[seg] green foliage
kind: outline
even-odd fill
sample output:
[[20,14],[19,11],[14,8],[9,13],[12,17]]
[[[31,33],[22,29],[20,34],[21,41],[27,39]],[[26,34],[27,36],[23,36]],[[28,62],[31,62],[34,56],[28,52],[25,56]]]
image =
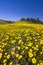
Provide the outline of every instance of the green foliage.
[[37,19],[33,18],[23,18],[19,21],[27,21],[29,23],[38,23],[41,24],[39,23],[43,24],[43,23],[38,17]]
[[25,18],[21,18],[20,22],[21,21],[25,21]]

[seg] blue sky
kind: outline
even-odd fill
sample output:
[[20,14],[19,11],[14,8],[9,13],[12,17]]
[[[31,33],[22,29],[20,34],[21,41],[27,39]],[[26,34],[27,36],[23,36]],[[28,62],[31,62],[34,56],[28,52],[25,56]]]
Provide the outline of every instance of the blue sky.
[[42,21],[43,19],[43,0],[0,0],[0,19],[9,20],[18,20],[23,17],[25,18],[29,17],[33,17],[35,18],[39,17]]

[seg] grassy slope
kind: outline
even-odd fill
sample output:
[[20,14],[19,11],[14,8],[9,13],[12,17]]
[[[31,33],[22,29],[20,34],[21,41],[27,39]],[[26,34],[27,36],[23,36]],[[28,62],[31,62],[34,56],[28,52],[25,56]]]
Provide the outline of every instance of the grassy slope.
[[0,24],[2,24],[11,23],[11,21],[1,20],[0,19]]

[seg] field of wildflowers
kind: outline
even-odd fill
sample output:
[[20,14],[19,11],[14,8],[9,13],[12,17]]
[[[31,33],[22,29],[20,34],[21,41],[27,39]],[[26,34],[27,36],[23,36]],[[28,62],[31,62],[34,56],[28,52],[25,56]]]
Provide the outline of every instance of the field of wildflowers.
[[39,24],[29,24],[25,23],[27,24],[12,24],[0,25],[0,65],[43,65],[43,25]]

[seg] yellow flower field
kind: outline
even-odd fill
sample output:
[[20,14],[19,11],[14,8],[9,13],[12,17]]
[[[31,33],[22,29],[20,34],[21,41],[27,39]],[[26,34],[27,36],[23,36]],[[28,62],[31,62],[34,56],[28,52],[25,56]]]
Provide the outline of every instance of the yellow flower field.
[[21,23],[23,24],[19,23],[14,23],[16,24],[12,23],[14,24],[1,24],[0,27],[0,65],[43,65],[43,25],[39,24],[33,24]]

